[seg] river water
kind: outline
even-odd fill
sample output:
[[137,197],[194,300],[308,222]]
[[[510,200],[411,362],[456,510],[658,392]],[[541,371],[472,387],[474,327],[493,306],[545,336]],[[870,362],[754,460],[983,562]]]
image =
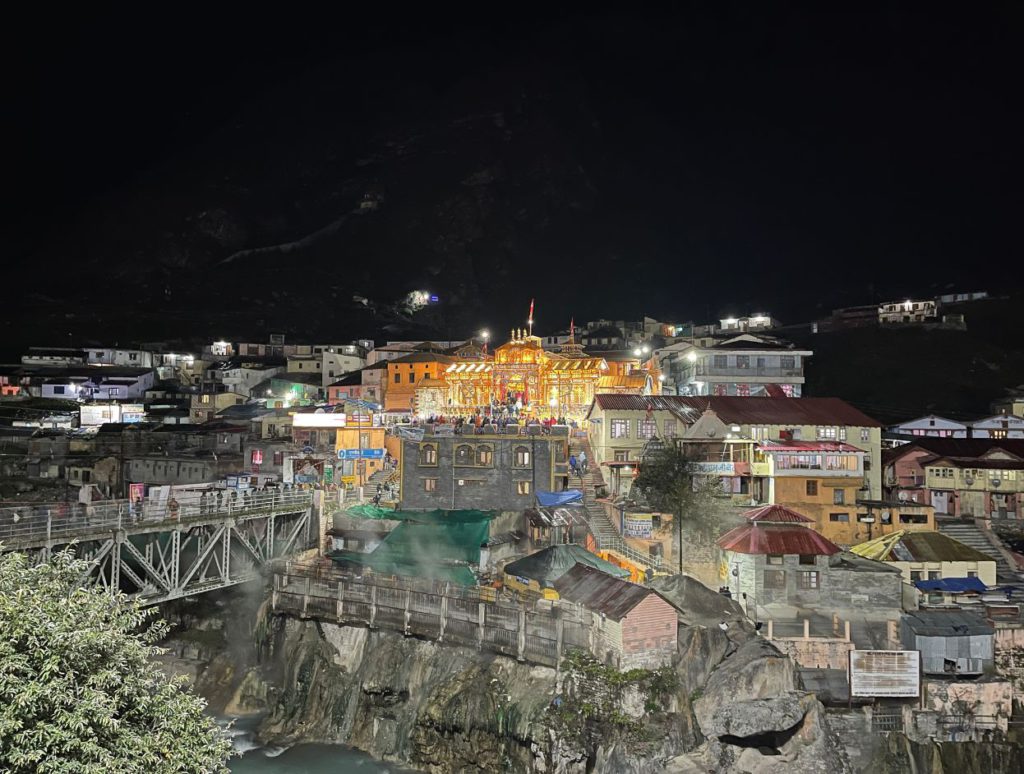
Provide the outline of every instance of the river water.
[[229,732],[235,749],[243,755],[232,759],[229,764],[232,774],[401,774],[410,770],[375,760],[363,753],[341,746],[318,744],[301,744],[287,749],[269,746],[261,746],[253,736],[254,721],[239,720]]

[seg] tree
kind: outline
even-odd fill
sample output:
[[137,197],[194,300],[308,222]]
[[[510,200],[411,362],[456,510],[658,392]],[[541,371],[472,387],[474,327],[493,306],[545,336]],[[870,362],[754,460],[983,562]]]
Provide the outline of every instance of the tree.
[[682,525],[684,519],[710,527],[716,524],[721,514],[722,508],[721,500],[722,490],[718,478],[696,474],[694,464],[697,460],[679,443],[657,441],[648,445],[643,454],[633,486],[639,490],[653,508],[665,512],[672,513],[677,525],[679,572],[683,573],[683,550]]
[[100,587],[81,587],[81,579],[90,565],[65,551],[34,567],[18,552],[0,556],[0,771],[18,774],[32,772],[119,773],[226,773],[231,744],[203,710],[206,703],[160,671],[150,657],[162,651],[154,644],[166,633],[166,623],[150,621],[150,613],[122,595],[112,596]]

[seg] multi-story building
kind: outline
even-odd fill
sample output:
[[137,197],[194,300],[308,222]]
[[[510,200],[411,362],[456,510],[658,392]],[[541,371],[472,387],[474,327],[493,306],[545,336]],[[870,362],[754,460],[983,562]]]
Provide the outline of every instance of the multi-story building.
[[755,314],[748,317],[730,317],[720,319],[720,330],[727,333],[734,332],[738,333],[750,331],[767,330],[779,326],[780,322],[767,314]]
[[197,424],[209,421],[219,412],[227,407],[246,403],[248,396],[221,389],[217,391],[206,391],[193,394],[190,399],[189,417],[192,424]]
[[1024,391],[1020,394],[1014,394],[999,400],[992,403],[991,409],[995,414],[1010,415],[1020,417],[1024,417]]
[[154,368],[157,364],[157,359],[152,352],[138,349],[104,348],[85,348],[87,365],[120,366],[139,368]]
[[434,351],[421,351],[410,353],[394,359],[387,360],[387,375],[385,382],[384,404],[387,411],[413,411],[415,407],[416,388],[418,383],[427,378],[439,378],[448,367],[456,361],[451,357]]
[[932,505],[937,515],[966,516],[1019,519],[1024,515],[1024,439],[973,439],[921,438],[887,452],[885,460],[885,486],[891,498]]
[[470,509],[509,511],[520,511],[535,505],[537,492],[559,490],[567,478],[568,442],[567,429],[556,427],[549,436],[535,433],[508,434],[486,433],[467,435],[445,435],[445,426],[427,426],[422,439],[388,436],[388,448],[397,459],[400,471],[401,508],[415,510],[445,509],[449,510]]
[[938,317],[937,304],[935,300],[907,300],[899,302],[887,302],[878,306],[878,319],[881,324],[899,324],[920,323],[936,321]]
[[771,469],[767,456],[755,448],[761,442],[782,441],[835,444],[855,450],[845,455],[854,459],[855,471],[833,471],[852,474],[843,477],[862,499],[881,499],[881,429],[879,423],[838,398],[804,398],[797,400],[764,397],[597,395],[588,415],[590,441],[596,464],[605,469],[619,469],[621,478],[631,479],[646,445],[654,439],[678,439],[704,461],[709,476],[721,477],[724,490],[749,503],[766,503],[772,494]]
[[660,368],[665,377],[663,390],[666,394],[687,395],[801,397],[804,383],[804,364],[813,352],[761,337],[744,334],[706,347],[680,343],[661,349],[656,353]]

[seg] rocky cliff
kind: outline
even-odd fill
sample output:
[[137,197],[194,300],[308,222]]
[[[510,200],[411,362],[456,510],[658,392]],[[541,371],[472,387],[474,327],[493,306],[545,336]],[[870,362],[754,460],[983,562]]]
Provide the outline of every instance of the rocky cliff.
[[754,634],[734,603],[687,579],[661,589],[681,610],[679,655],[673,666],[661,670],[618,672],[581,653],[570,653],[558,671],[476,651],[384,632],[269,614],[265,605],[256,616],[250,644],[227,651],[216,644],[235,639],[239,629],[207,619],[202,628],[192,627],[171,644],[178,656],[190,656],[196,688],[210,698],[214,709],[229,714],[262,713],[260,736],[275,745],[311,741],[349,744],[381,758],[433,772],[624,772],[842,772],[850,770],[814,697],[800,690],[792,662]]

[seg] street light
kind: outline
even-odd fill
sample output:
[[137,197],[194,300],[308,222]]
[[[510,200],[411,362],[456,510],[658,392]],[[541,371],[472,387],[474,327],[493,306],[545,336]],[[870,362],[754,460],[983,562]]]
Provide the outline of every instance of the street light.
[[556,409],[558,405],[558,400],[553,396],[549,401],[549,406],[551,409],[553,416],[556,412],[557,414]]
[[640,348],[636,348],[633,353],[635,356],[639,357],[643,354],[641,349]]

